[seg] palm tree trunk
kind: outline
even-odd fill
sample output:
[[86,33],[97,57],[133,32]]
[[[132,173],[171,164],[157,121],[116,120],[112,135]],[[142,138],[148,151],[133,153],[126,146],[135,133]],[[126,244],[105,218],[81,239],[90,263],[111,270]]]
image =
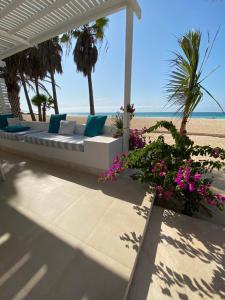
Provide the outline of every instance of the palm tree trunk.
[[42,108],[43,116],[43,122],[46,122],[46,104],[44,103]]
[[59,114],[58,103],[57,99],[56,86],[54,75],[54,72],[52,70],[51,68],[50,73],[52,88],[53,98],[54,106],[55,114]]
[[5,82],[7,90],[8,97],[11,108],[11,110],[15,117],[20,117],[18,118],[22,119],[22,116],[20,106],[20,100],[19,93],[20,89],[18,84],[16,80],[15,81],[9,80],[6,76],[5,78]]
[[20,100],[19,96],[16,91],[13,91],[8,93],[9,103],[10,101],[11,110],[14,116],[20,118],[18,119],[22,119],[22,116],[20,108]]
[[[38,112],[39,120],[41,123],[42,119],[42,112],[41,105],[38,105]],[[39,78],[35,77],[35,82],[36,94],[39,95],[39,90],[38,79]]]
[[180,129],[180,134],[182,135],[186,135],[187,133],[186,128],[188,120],[188,117],[186,113],[184,113],[183,116]]
[[93,90],[92,81],[91,72],[89,72],[87,76],[88,78],[89,95],[89,101],[90,109],[90,113],[91,115],[95,115],[94,101],[93,94]]
[[42,112],[41,105],[38,105],[38,111],[39,121],[42,122],[43,121],[42,116]]
[[27,106],[28,104],[29,111],[32,121],[36,121],[36,120],[33,110],[29,96],[27,89],[26,83],[24,77],[24,75],[22,74],[20,74],[21,80],[23,87],[25,96],[27,101]]

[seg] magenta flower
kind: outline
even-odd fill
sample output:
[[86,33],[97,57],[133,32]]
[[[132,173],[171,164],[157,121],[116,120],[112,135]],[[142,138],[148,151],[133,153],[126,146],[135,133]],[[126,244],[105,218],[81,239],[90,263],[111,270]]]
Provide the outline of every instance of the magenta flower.
[[184,174],[184,178],[185,182],[188,182],[190,177],[191,170],[189,166],[186,166]]
[[225,195],[217,194],[215,196],[221,203],[225,203]]
[[195,188],[195,184],[192,182],[190,182],[189,185],[189,190],[190,192],[194,192]]
[[193,179],[194,177],[194,181],[198,181],[201,180],[202,176],[201,174],[197,173],[195,175],[194,173]]

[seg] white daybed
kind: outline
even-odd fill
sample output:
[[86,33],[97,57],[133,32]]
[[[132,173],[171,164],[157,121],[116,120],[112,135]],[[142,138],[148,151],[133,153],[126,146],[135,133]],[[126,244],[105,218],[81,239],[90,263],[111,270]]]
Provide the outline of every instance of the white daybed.
[[76,124],[75,134],[71,135],[64,135],[48,133],[49,123],[37,122],[22,122],[23,125],[31,127],[29,131],[14,133],[0,132],[0,149],[7,150],[22,154],[28,156],[34,157],[38,159],[50,161],[72,167],[78,167],[85,168],[85,170],[93,172],[105,170],[109,168],[113,160],[117,155],[122,153],[122,138],[112,138],[113,128],[105,125],[103,135],[90,138],[84,136],[85,125]]

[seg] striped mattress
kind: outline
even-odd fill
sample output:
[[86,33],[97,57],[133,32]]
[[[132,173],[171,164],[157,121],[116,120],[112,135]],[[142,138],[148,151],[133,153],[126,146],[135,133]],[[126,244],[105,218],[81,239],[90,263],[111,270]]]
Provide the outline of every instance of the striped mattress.
[[23,141],[25,136],[33,133],[37,133],[37,130],[32,130],[17,132],[14,133],[10,132],[6,132],[2,130],[0,130],[0,138],[3,139],[18,141]]
[[88,137],[76,135],[70,136],[61,135],[57,134],[53,134],[46,132],[38,132],[40,133],[36,133],[25,135],[24,137],[24,141],[28,143],[36,144],[50,147],[54,147],[60,149],[70,150],[75,151],[79,151],[83,152],[84,150],[84,140],[88,138]]

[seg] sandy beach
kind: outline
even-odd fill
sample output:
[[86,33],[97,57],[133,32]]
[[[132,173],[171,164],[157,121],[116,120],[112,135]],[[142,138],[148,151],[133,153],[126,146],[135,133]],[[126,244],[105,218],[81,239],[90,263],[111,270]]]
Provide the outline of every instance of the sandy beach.
[[[225,138],[225,119],[196,119],[194,118],[189,120],[188,124],[187,129],[189,135],[200,135],[204,136],[223,137]],[[134,117],[131,122],[131,128],[141,129],[144,127],[149,127],[155,124],[157,121],[162,120],[172,121],[176,126],[179,130],[181,119],[179,118],[156,118],[138,117]],[[81,124],[85,124],[87,117],[83,116],[77,116],[67,115],[67,120],[73,120]],[[24,120],[30,120],[30,115],[23,115]],[[112,118],[109,117],[107,120],[107,124],[112,124]],[[161,129],[160,132],[167,132],[163,129]],[[224,148],[225,146],[225,139],[224,141]],[[49,116],[46,117],[49,119]]]
[[[200,135],[206,135],[224,137],[225,139],[225,118],[224,120],[218,119],[190,119],[188,123],[187,130],[189,134]],[[180,118],[142,118],[134,117],[132,121],[131,122],[131,128],[136,128],[140,129],[144,127],[149,127],[155,124],[157,121],[162,120],[172,121],[175,125],[179,128],[181,120]],[[75,120],[79,123],[85,123],[86,117],[76,116],[69,116],[68,114],[67,119],[70,120]],[[112,118],[108,118],[107,122],[109,125],[112,121]],[[224,142],[224,147],[225,145],[225,140]],[[162,129],[162,131],[166,131],[164,130]]]

